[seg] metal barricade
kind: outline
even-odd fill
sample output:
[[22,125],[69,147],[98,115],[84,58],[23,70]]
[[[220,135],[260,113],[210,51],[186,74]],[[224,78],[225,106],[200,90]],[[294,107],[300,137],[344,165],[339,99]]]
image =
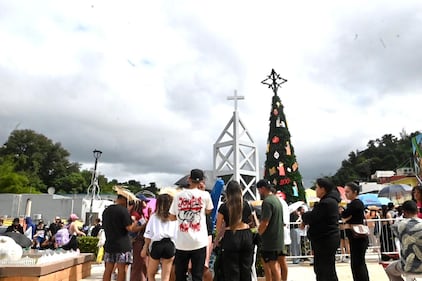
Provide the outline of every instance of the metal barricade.
[[[400,219],[369,219],[364,221],[368,226],[370,230],[369,240],[369,244],[366,255],[366,259],[375,259],[380,262],[398,259],[398,252],[394,237],[391,231],[391,225]],[[313,261],[312,245],[307,237],[307,225],[304,229],[300,228],[300,223],[290,223],[290,232],[292,244],[288,245],[288,254],[287,259],[293,263],[298,263],[304,261]],[[348,244],[348,240],[342,223],[340,220],[339,224],[341,240],[336,256],[336,260],[339,262],[347,262],[349,257],[350,252]]]

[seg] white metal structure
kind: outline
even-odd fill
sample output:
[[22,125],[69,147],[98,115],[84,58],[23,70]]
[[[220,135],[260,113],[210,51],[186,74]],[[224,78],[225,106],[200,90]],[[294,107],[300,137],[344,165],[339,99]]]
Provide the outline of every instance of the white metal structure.
[[220,178],[230,176],[230,180],[235,180],[239,182],[243,189],[243,196],[249,199],[255,200],[259,199],[259,194],[254,186],[259,179],[259,161],[257,147],[243,122],[241,120],[237,108],[237,101],[245,98],[242,96],[238,96],[236,90],[234,95],[227,98],[229,100],[234,100],[235,108],[233,115],[214,145],[213,150],[213,172],[214,178]]

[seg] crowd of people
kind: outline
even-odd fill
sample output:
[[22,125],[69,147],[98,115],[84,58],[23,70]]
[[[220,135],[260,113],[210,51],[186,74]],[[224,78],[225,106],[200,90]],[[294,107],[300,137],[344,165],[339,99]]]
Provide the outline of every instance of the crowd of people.
[[[226,186],[224,201],[221,205],[214,205],[209,192],[205,191],[204,171],[194,168],[190,173],[187,187],[175,194],[160,194],[157,199],[156,212],[140,219],[132,209],[134,204],[128,195],[119,194],[115,204],[107,208],[103,214],[103,226],[106,238],[104,246],[105,252],[104,258],[105,266],[103,280],[111,280],[113,272],[117,267],[117,280],[124,280],[130,263],[132,270],[148,265],[135,276],[131,275],[131,280],[154,280],[159,264],[161,264],[161,280],[185,281],[189,275],[192,281],[206,280],[257,280],[255,269],[256,256],[262,262],[266,280],[288,280],[288,267],[286,258],[289,254],[286,246],[292,243],[299,249],[298,238],[292,239],[289,227],[291,218],[287,203],[277,195],[272,185],[265,180],[258,181],[256,186],[263,200],[259,220],[250,204],[243,198],[241,185],[236,181],[229,181]],[[317,185],[317,193],[322,200],[311,212],[306,212],[302,209],[297,213],[301,219],[298,228],[302,229],[308,224],[308,232],[314,251],[315,259],[314,264],[317,280],[335,276],[334,257],[340,241],[338,222],[338,209],[339,196],[335,196],[328,181],[320,178]],[[209,269],[211,250],[216,254],[213,277]],[[131,241],[134,232],[142,240],[140,249]],[[217,211],[215,231],[210,214],[215,207]],[[325,210],[326,200],[330,209]]]
[[[398,213],[389,206],[383,211],[372,212],[358,198],[360,187],[354,183],[346,183],[345,194],[349,202],[345,208],[340,206],[340,195],[335,185],[325,177],[316,180],[316,195],[320,200],[312,209],[307,211],[301,206],[291,214],[285,201],[277,195],[271,184],[264,180],[259,180],[256,186],[262,198],[261,212],[258,220],[251,205],[243,199],[241,185],[235,181],[227,182],[224,201],[220,206],[214,206],[210,195],[205,189],[203,170],[193,169],[189,176],[189,185],[177,194],[162,194],[157,197],[157,211],[143,218],[141,223],[126,209],[132,204],[129,199],[119,195],[115,207],[108,207],[103,216],[103,222],[106,238],[104,259],[106,266],[103,280],[110,280],[113,272],[117,268],[117,280],[124,280],[128,266],[143,268],[135,263],[135,258],[142,258],[140,264],[149,266],[142,270],[140,275],[132,276],[130,280],[153,280],[161,263],[161,280],[185,281],[189,275],[192,281],[206,280],[249,281],[257,280],[255,269],[256,256],[262,262],[266,281],[288,280],[288,267],[286,258],[289,254],[295,256],[293,263],[298,263],[301,250],[301,239],[304,228],[311,245],[314,271],[317,281],[337,281],[336,264],[336,256],[339,248],[344,248],[343,256],[349,256],[353,280],[358,281],[370,280],[365,260],[365,254],[372,239],[370,235],[357,237],[352,230],[353,225],[365,224],[367,219],[379,214],[392,220],[379,224],[381,228],[388,224],[392,234],[400,238],[405,236],[400,226],[396,229],[395,219],[401,215],[412,220],[412,234],[416,231],[418,209],[415,201],[405,202]],[[400,260],[387,267],[386,271],[391,280],[402,280],[397,276],[410,268]],[[132,232],[139,232],[143,238],[141,250],[137,250],[130,238]],[[215,231],[209,215],[214,208],[218,208]],[[209,262],[211,250],[217,255],[211,275]],[[414,245],[405,244],[402,259],[406,258]],[[420,270],[413,265],[410,269],[416,272]],[[387,235],[380,229],[380,236]],[[369,225],[373,232],[377,227]],[[416,209],[416,216],[411,215]],[[286,250],[289,245],[290,253]]]
[[[77,215],[71,214],[65,223],[60,216],[56,216],[52,224],[46,225],[43,219],[40,219],[34,223],[31,217],[26,217],[22,220],[19,218],[14,218],[10,226],[6,227],[5,233],[10,232],[19,233],[27,237],[30,242],[28,246],[30,248],[40,250],[52,249],[77,250],[78,246],[76,236],[85,236],[86,232],[81,231],[77,222],[79,219]],[[0,224],[1,226],[3,223],[3,219]]]
[[[99,217],[90,229],[81,230],[76,222],[79,218],[71,213],[65,224],[59,216],[47,228],[41,219],[35,225],[30,217],[25,218],[23,225],[17,217],[6,231],[22,233],[31,239],[33,249],[78,249],[76,236],[89,235],[100,237],[99,247],[103,247],[105,268],[103,280],[125,280],[130,265],[130,281],[153,281],[160,267],[162,281],[185,281],[189,277],[193,281],[244,281],[257,281],[255,265],[257,258],[262,263],[266,281],[287,280],[288,274],[287,256],[293,256],[292,264],[299,264],[302,251],[301,241],[305,232],[312,249],[314,271],[317,281],[338,281],[336,270],[336,256],[340,248],[343,257],[350,257],[350,267],[354,281],[369,281],[369,273],[364,258],[369,245],[379,246],[382,253],[397,252],[394,237],[399,241],[400,257],[386,266],[387,276],[393,281],[403,280],[402,275],[409,272],[422,273],[422,239],[418,238],[422,233],[422,186],[415,187],[412,200],[407,201],[398,208],[391,204],[382,208],[364,206],[358,197],[360,189],[358,185],[352,182],[345,185],[345,195],[349,202],[346,207],[340,205],[340,195],[336,186],[326,178],[317,179],[315,192],[320,201],[309,210],[301,206],[292,212],[270,183],[265,180],[258,181],[256,187],[262,199],[261,211],[258,217],[250,203],[243,198],[241,185],[235,180],[227,182],[223,202],[217,205],[206,190],[204,172],[198,169],[192,169],[188,179],[188,185],[178,192],[166,192],[158,194],[154,213],[147,205],[149,199],[142,195],[135,198],[123,193],[118,194],[115,203],[104,210],[101,221]],[[356,235],[352,226],[366,224],[369,229],[369,235]],[[212,274],[210,260],[212,251],[216,257]],[[210,212],[217,209],[215,226]],[[392,256],[386,255],[382,260],[390,260]]]

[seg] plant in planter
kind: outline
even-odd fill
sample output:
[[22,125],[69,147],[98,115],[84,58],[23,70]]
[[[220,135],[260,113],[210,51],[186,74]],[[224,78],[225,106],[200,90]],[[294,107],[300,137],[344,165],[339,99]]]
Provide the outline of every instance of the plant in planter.
[[100,238],[89,236],[81,236],[77,238],[78,243],[78,247],[81,253],[94,253],[96,256],[98,252],[98,248],[97,246],[99,239]]

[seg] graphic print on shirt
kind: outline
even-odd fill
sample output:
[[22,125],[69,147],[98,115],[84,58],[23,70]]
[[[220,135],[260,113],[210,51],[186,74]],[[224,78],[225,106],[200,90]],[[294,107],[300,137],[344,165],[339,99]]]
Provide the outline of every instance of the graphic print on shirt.
[[180,222],[179,228],[181,232],[188,232],[189,228],[195,231],[200,231],[200,224],[201,218],[200,213],[203,205],[203,201],[201,197],[196,198],[194,195],[192,198],[185,198],[181,197],[179,198],[178,207],[179,212],[178,214],[178,218]]

